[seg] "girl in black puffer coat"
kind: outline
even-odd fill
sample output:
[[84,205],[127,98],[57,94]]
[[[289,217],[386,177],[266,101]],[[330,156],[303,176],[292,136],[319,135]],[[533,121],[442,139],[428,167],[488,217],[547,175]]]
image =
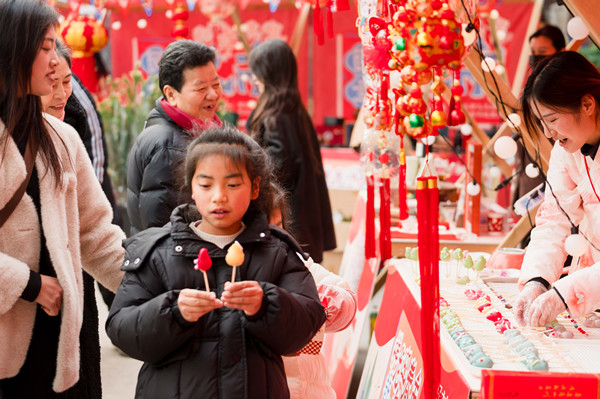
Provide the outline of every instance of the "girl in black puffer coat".
[[[185,180],[195,202],[175,208],[169,225],[161,228],[151,228],[128,239],[124,243],[127,253],[123,267],[126,272],[111,309],[107,323],[107,332],[114,344],[133,357],[145,362],[139,374],[136,398],[290,398],[281,356],[294,353],[307,344],[326,319],[313,278],[295,253],[302,252],[293,239],[283,232],[268,225],[266,215],[273,204],[268,159],[255,141],[235,129],[226,127],[206,131],[190,145],[185,164]],[[227,252],[235,240],[243,246],[243,263],[235,271],[235,282],[231,282],[233,269],[226,262]],[[212,261],[206,288],[202,272],[194,270],[194,260],[205,247]]]

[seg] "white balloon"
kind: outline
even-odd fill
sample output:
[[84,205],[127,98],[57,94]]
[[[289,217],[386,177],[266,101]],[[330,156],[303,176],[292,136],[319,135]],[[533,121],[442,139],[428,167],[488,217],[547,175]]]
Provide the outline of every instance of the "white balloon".
[[466,123],[460,126],[460,130],[461,134],[465,136],[469,136],[472,134],[473,128],[470,124]]
[[576,40],[580,40],[584,39],[589,35],[589,31],[582,19],[579,17],[574,17],[568,21],[567,28],[568,33],[572,38]]
[[473,181],[472,183],[468,184],[466,189],[467,193],[471,196],[475,196],[479,194],[481,190],[480,185]]
[[489,72],[494,70],[496,66],[496,62],[493,58],[489,57],[486,57],[481,63],[482,70],[486,72]]
[[494,150],[497,155],[502,159],[506,159],[510,158],[514,156],[517,150],[517,145],[515,141],[509,136],[501,136],[494,144]]
[[514,113],[513,113],[509,115],[508,114],[507,120],[513,129],[514,129],[518,128],[521,124],[522,120],[520,116],[518,114]]
[[140,29],[145,29],[147,27],[148,23],[148,21],[147,20],[142,18],[137,21],[137,27]]
[[117,31],[121,29],[122,25],[121,21],[114,21],[111,26],[112,30],[113,30]]
[[587,248],[588,244],[586,239],[580,234],[573,234],[568,236],[565,242],[565,249],[567,253],[573,256],[580,256],[584,254]]
[[535,164],[531,163],[527,165],[525,169],[525,173],[528,177],[533,178],[535,178],[539,176],[539,170]]

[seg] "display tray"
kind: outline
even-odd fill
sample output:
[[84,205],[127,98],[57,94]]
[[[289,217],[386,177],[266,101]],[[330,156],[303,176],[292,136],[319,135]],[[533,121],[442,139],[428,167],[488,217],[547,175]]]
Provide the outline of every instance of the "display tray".
[[[555,372],[600,373],[600,359],[597,355],[600,351],[600,329],[581,327],[583,331],[577,329],[574,322],[566,312],[557,317],[557,322],[567,331],[573,332],[573,339],[551,337],[552,330],[519,326],[514,316],[511,304],[518,293],[517,283],[518,271],[503,270],[508,274],[497,275],[496,271],[487,271],[480,273],[478,280],[465,285],[456,284],[456,269],[450,268],[448,278],[445,262],[440,262],[440,296],[447,301],[452,311],[457,314],[464,330],[469,333],[493,361],[492,370],[528,371],[522,357],[508,345],[504,336],[497,331],[493,322],[487,319],[486,315],[479,311],[476,301],[469,300],[465,294],[466,289],[480,290],[490,297],[491,306],[498,311],[534,345],[539,354],[539,358],[548,362],[548,371]],[[478,381],[481,377],[481,368],[471,365],[464,354],[451,337],[444,324],[440,323],[442,344],[452,357],[458,367],[468,379]],[[407,281],[412,281],[415,285],[408,283],[414,296],[420,298],[417,287],[418,281],[417,262],[404,259],[395,265]],[[471,269],[470,276],[471,280],[475,280],[475,274]],[[460,276],[464,276],[467,270],[462,268]],[[477,387],[477,381],[469,384]]]
[[[494,323],[486,318],[486,314],[481,313],[476,302],[468,299],[465,294],[466,289],[480,290],[489,296],[492,307],[511,323],[512,327],[521,331],[521,335],[534,345],[539,354],[539,358],[548,362],[548,370],[555,372],[600,372],[600,358],[594,356],[600,349],[600,328],[582,328],[583,332],[576,327],[573,320],[565,313],[558,316],[556,321],[566,330],[574,334],[572,339],[552,337],[552,329],[524,327],[519,326],[513,314],[511,302],[518,293],[516,283],[508,282],[506,278],[499,277],[498,281],[482,280],[464,285],[457,284],[455,280],[440,278],[440,295],[449,303],[450,307],[458,316],[465,331],[469,333],[494,362],[492,369],[518,371],[527,371],[528,369],[522,361],[524,357],[520,356],[506,341],[505,337],[496,330]],[[475,376],[480,377],[482,369],[470,364],[460,349],[448,333],[445,325],[441,323],[445,340],[464,370]]]

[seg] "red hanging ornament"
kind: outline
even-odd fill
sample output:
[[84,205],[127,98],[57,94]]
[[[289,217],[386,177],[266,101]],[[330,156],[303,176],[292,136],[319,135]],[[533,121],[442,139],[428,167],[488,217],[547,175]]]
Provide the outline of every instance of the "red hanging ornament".
[[380,179],[381,184],[380,187],[380,212],[379,216],[380,222],[380,254],[382,262],[391,258],[391,212],[390,208],[391,204],[390,197],[391,199],[390,179],[386,177]]
[[316,0],[315,2],[313,18],[313,31],[317,37],[317,41],[319,45],[324,45],[324,38],[323,19],[321,13],[320,7],[319,0]]
[[333,6],[333,2],[332,0],[328,0],[326,7],[327,11],[327,29],[328,37],[331,38],[333,37],[333,32],[334,34],[333,27],[333,12],[332,10]]
[[418,238],[419,263],[421,294],[421,342],[426,343],[422,346],[423,362],[423,397],[430,398],[436,398],[440,380],[440,351],[439,288],[439,201],[437,186],[437,177],[433,176],[424,177],[417,177],[416,197],[417,201]]
[[366,178],[367,188],[366,192],[367,196],[366,201],[365,230],[365,258],[368,259],[376,257],[375,240],[375,195],[374,176],[369,174]]

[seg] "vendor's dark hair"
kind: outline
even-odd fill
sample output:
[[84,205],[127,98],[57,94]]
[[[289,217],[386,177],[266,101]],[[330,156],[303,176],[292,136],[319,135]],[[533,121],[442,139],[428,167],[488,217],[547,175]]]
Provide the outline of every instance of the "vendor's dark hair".
[[552,25],[546,25],[536,31],[530,36],[528,41],[532,41],[530,40],[541,36],[546,37],[551,40],[552,43],[556,50],[559,51],[563,50],[566,46],[566,44],[563,32],[557,27]]
[[62,184],[63,167],[50,136],[49,127],[42,114],[42,106],[40,97],[29,93],[31,88],[31,81],[34,62],[38,53],[41,49],[48,29],[58,27],[58,15],[54,8],[39,0],[0,0],[0,25],[4,30],[0,44],[0,118],[5,127],[8,134],[1,138],[2,152],[6,151],[9,135],[18,143],[27,140],[32,133],[38,136],[40,153],[47,170],[51,171],[55,176],[58,186]]
[[70,69],[71,67],[72,69],[72,51],[68,45],[61,40],[59,38],[56,42],[56,49],[57,55],[61,58],[65,59]]
[[[590,62],[580,53],[572,51],[562,51],[545,58],[537,64],[528,78],[521,99],[523,118],[527,131],[535,135],[541,127],[540,122],[533,111],[533,102],[540,104],[550,109],[577,114],[581,107],[581,102],[584,95],[588,94],[594,97],[596,104],[600,107],[600,72],[596,66]],[[600,111],[596,117],[600,118]]]
[[277,131],[277,122],[281,114],[291,114],[293,118],[291,127],[299,143],[300,149],[304,149],[314,166],[314,171],[322,171],[319,163],[311,149],[309,132],[313,129],[310,117],[302,101],[298,85],[296,58],[290,46],[285,42],[279,39],[275,39],[264,42],[253,49],[250,56],[249,65],[252,72],[264,85],[264,91],[258,99],[256,107],[249,125],[249,130],[252,135],[259,143],[264,144],[261,130],[261,126],[270,131]]
[[164,86],[169,85],[179,92],[184,84],[183,72],[184,70],[206,65],[212,62],[214,64],[216,60],[216,53],[215,49],[200,42],[189,40],[179,40],[168,45],[163,54],[158,64],[159,68],[159,87],[163,93]]
[[259,190],[259,196],[251,202],[268,217],[273,209],[274,197],[272,170],[268,155],[250,136],[229,125],[224,125],[223,127],[208,129],[190,143],[184,163],[184,180],[185,187],[190,193],[193,178],[198,162],[212,155],[222,155],[228,158],[238,167],[244,167],[252,184],[256,177],[260,177]]

